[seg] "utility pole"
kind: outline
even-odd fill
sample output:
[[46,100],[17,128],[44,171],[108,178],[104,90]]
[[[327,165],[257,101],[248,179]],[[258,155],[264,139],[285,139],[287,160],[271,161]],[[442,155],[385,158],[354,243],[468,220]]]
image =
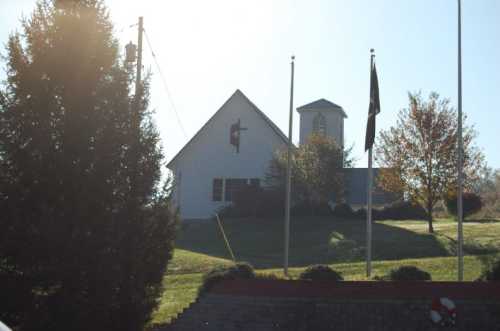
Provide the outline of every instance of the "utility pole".
[[[133,250],[131,243],[134,236],[134,223],[136,216],[136,212],[140,205],[140,200],[138,197],[138,178],[140,138],[140,103],[142,92],[141,76],[142,64],[142,51],[143,17],[139,17],[138,28],[138,36],[137,59],[135,57],[135,46],[131,43],[126,46],[127,54],[127,62],[131,62],[137,60],[136,73],[135,93],[131,111],[131,121],[130,125],[131,135],[131,150],[132,162],[130,168],[130,192],[128,204],[128,211],[127,220],[125,224],[128,228],[127,235],[127,239],[124,248],[126,256],[132,256]],[[133,270],[131,260],[124,264],[124,273],[126,276],[126,284],[124,288],[123,295],[127,302],[125,306],[125,313],[133,310],[133,297],[131,289],[132,287],[132,278]]]
[[137,62],[136,73],[135,96],[136,107],[135,112],[135,119],[134,124],[136,128],[139,128],[139,118],[138,114],[141,95],[142,90],[141,87],[141,83],[142,59],[142,54],[143,32],[143,17],[141,16],[138,23],[138,39]]
[[143,18],[141,15],[138,22],[138,44],[137,51],[136,74],[135,92],[133,108],[132,113],[132,132],[133,138],[132,153],[134,157],[134,166],[132,170],[132,180],[131,187],[132,195],[135,196],[137,183],[137,176],[139,156],[140,125],[140,104],[142,92],[142,81],[141,83],[142,75],[142,54],[143,32]]
[[462,78],[461,39],[461,0],[458,0],[458,67],[458,133],[457,131],[458,139],[458,162],[457,166],[458,170],[458,183],[457,206],[457,215],[458,219],[457,224],[458,258],[458,280],[463,282],[464,271],[463,248],[463,199],[462,195],[463,189],[463,148],[462,125]]
[[291,189],[291,169],[292,147],[292,135],[293,113],[293,103],[294,81],[294,62],[295,56],[291,56],[291,82],[290,95],[289,118],[289,129],[288,142],[287,161],[286,184],[285,216],[285,229],[284,260],[284,272],[285,276],[288,276],[289,252],[290,230],[290,211]]

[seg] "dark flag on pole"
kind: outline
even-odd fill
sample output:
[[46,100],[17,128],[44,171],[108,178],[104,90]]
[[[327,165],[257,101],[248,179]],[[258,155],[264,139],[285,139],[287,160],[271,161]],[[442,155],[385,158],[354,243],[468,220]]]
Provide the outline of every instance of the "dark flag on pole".
[[370,100],[368,118],[366,131],[365,146],[365,151],[371,149],[374,143],[376,122],[375,117],[380,111],[379,89],[378,84],[378,80],[375,63],[371,69],[370,94]]

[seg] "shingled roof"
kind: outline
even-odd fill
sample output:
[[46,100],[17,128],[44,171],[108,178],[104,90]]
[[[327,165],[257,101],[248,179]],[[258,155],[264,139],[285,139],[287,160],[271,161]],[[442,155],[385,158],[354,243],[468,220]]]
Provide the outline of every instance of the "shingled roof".
[[341,111],[342,115],[346,118],[347,118],[347,116],[342,107],[330,101],[323,98],[307,104],[297,108],[297,111],[300,113],[307,110],[334,110]]

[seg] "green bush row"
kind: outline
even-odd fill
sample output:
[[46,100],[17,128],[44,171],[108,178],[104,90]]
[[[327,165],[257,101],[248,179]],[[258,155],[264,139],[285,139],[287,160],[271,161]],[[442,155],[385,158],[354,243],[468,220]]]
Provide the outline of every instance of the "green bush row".
[[[372,218],[375,220],[383,220],[387,219],[400,220],[423,220],[427,218],[427,214],[423,208],[417,204],[407,201],[398,201],[379,209],[377,208],[372,208]],[[350,205],[343,203],[341,203],[336,205],[333,211],[333,215],[338,217],[354,219],[365,219],[367,215],[367,210],[363,208],[354,211]]]
[[[250,264],[242,262],[229,267],[221,267],[215,268],[204,275],[202,285],[200,286],[199,293],[207,291],[217,283],[224,280],[241,279],[269,278],[274,279],[275,277],[256,275],[253,268]],[[373,278],[374,280],[387,281],[431,281],[432,279],[429,273],[414,266],[401,266],[392,270],[387,274],[381,277],[377,276]],[[327,265],[318,264],[309,266],[299,275],[299,279],[303,280],[320,281],[343,281],[344,279],[341,273],[334,270]],[[487,265],[478,281],[500,281],[500,257],[492,259]]]
[[[234,218],[247,217],[272,217],[283,216],[284,212],[284,191],[270,189],[252,186],[248,186],[234,195],[232,204],[228,206],[221,208],[218,212],[221,216]],[[328,203],[312,203],[307,201],[295,202],[291,209],[292,216],[330,216],[347,219],[366,219],[366,210],[364,208],[354,211],[352,207],[345,203],[336,204],[333,209]],[[411,219],[426,219],[426,211],[418,205],[407,201],[399,201],[380,209],[372,209],[373,219],[377,220],[388,219],[402,220]]]

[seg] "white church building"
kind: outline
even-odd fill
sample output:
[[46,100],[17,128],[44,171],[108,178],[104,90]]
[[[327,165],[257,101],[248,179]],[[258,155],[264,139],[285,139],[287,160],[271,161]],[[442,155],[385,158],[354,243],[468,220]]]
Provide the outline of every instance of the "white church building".
[[[262,185],[270,162],[276,150],[286,148],[288,140],[286,135],[252,102],[238,89],[233,94],[167,165],[174,175],[174,200],[180,211],[181,219],[210,219],[218,209],[231,203],[233,192],[243,185]],[[344,119],[348,117],[341,107],[325,99],[321,99],[297,108],[300,115],[300,143],[302,144],[312,132],[323,133],[335,139],[340,145],[344,147]],[[366,169],[348,169],[349,184],[347,202],[354,206],[366,204]],[[385,199],[382,195],[374,194],[374,204],[383,204]]]

